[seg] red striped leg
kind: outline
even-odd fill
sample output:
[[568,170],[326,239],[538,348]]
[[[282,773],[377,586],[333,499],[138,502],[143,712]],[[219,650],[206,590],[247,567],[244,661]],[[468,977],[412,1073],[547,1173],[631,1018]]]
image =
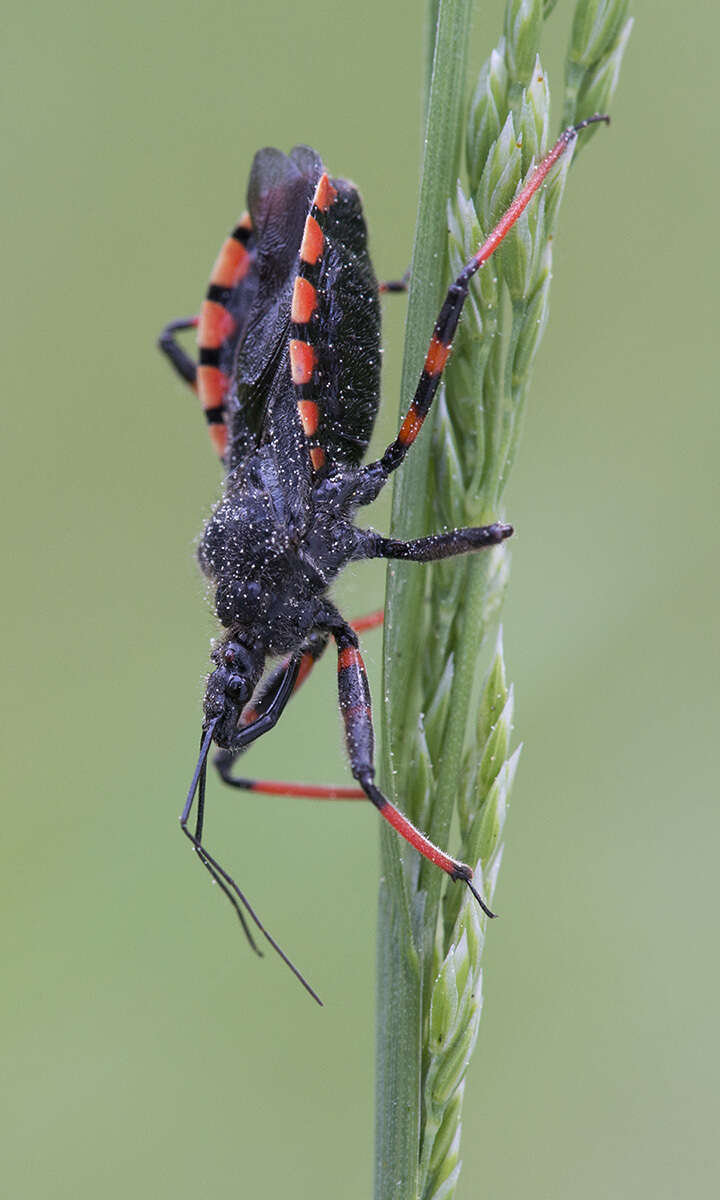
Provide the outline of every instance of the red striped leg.
[[407,293],[409,285],[410,273],[409,268],[400,280],[392,280],[380,282],[378,286],[378,290],[380,294]]
[[384,610],[380,609],[363,617],[355,619],[350,623],[353,630],[357,633],[363,633],[378,627],[384,623]]
[[236,332],[235,318],[230,310],[230,302],[234,291],[250,270],[251,259],[247,244],[252,233],[250,218],[246,212],[223,244],[213,267],[208,288],[201,309],[198,326],[198,338],[199,362],[197,374],[197,389],[209,428],[209,434],[216,453],[223,459],[227,446],[227,428],[225,422],[225,397],[231,381],[221,365],[221,351]]
[[468,292],[471,278],[495,251],[545,180],[552,167],[572,143],[580,130],[590,124],[610,119],[598,115],[565,130],[548,154],[534,169],[526,182],[490,235],[466,265],[450,288],[435,324],[423,369],[411,404],[395,441],[387,448],[380,462],[385,473],[389,473],[398,467],[418,435],[430,408],[451,350],[452,342]]
[[175,337],[176,333],[191,328],[196,328],[200,319],[196,316],[170,321],[158,338],[158,348],[165,354],[180,377],[191,387],[196,390],[197,365],[177,342]]
[[[224,781],[249,792],[270,795],[325,800],[363,800],[367,798],[363,789],[329,785],[309,785],[291,782],[269,780],[245,779],[234,776],[229,778],[221,771]],[[219,759],[219,754],[215,761]]]
[[318,473],[326,465],[326,456],[318,435],[321,416],[314,376],[317,360],[316,348],[313,344],[313,318],[318,307],[317,285],[319,269],[325,246],[324,226],[326,213],[336,198],[337,193],[325,172],[317,183],[309,213],[305,222],[299,254],[298,272],[295,280],[291,308],[291,334],[289,349],[291,375],[295,387],[298,411],[306,439],[313,472]]
[[[240,789],[270,795],[282,795],[326,800],[339,799],[365,799],[365,794],[361,789],[338,786],[308,785],[289,782],[240,778],[232,774],[233,765],[241,752],[219,751],[215,757],[214,762],[225,782]],[[255,702],[244,710],[240,721],[243,726],[250,725],[263,715],[276,692],[281,677],[287,668],[290,660],[286,659],[268,675]],[[292,695],[296,693],[326,648],[327,634],[316,632],[307,639]],[[383,623],[384,611],[379,610],[353,621],[352,626],[357,632],[370,631]]]
[[360,784],[365,794],[394,829],[424,857],[444,871],[454,880],[464,880],[488,916],[494,916],[472,885],[473,872],[469,866],[453,858],[436,846],[422,833],[392,804],[374,784],[374,739],[369,688],[364,663],[353,631],[347,627],[333,632],[338,648],[338,683],[340,707],[345,727],[346,744],[353,774]]

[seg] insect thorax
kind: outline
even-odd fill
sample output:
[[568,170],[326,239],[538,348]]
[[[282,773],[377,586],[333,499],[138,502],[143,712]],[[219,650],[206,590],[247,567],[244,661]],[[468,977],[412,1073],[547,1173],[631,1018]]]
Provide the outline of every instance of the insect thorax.
[[314,626],[321,601],[330,583],[356,553],[359,535],[352,523],[347,508],[338,511],[336,500],[325,500],[323,486],[309,491],[306,504],[291,513],[277,511],[277,492],[268,478],[265,460],[265,486],[247,481],[257,474],[249,470],[244,483],[225,492],[205,526],[198,550],[199,565],[215,587],[215,610],[221,623],[249,643],[260,640],[268,653],[277,654],[293,650]]

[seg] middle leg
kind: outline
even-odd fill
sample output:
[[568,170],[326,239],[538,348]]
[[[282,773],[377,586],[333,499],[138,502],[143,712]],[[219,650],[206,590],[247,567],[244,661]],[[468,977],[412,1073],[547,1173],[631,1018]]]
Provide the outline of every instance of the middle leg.
[[418,562],[431,562],[489,547],[500,543],[513,534],[513,526],[497,522],[487,526],[462,528],[406,541],[386,538],[373,532],[367,533],[366,557],[373,558],[399,559]]

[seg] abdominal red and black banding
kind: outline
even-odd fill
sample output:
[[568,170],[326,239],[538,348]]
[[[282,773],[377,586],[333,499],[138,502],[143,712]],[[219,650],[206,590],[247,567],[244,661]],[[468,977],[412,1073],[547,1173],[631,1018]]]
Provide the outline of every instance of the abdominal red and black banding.
[[219,457],[223,459],[227,448],[227,429],[225,421],[225,399],[231,379],[221,365],[221,353],[224,347],[236,333],[236,320],[229,307],[234,290],[250,270],[251,258],[247,245],[252,233],[251,217],[246,213],[240,219],[221,247],[212,270],[209,283],[199,316],[197,340],[198,348],[197,390],[205,415],[212,444]]
[[337,196],[337,191],[328,178],[327,173],[323,173],[317,183],[310,209],[305,222],[299,253],[298,272],[294,282],[291,305],[291,336],[289,347],[291,375],[296,391],[298,412],[308,447],[311,464],[315,473],[326,465],[326,456],[318,435],[321,414],[314,377],[317,364],[317,353],[313,343],[313,321],[318,309],[317,279],[325,245],[324,217]]

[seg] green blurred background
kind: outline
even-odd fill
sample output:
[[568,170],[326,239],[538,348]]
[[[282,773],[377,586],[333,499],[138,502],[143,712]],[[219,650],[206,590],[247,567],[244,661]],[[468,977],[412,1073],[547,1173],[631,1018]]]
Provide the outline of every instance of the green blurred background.
[[[248,165],[257,146],[308,141],[363,189],[378,273],[398,275],[409,260],[417,189],[423,5],[129,2],[122,6],[42,2],[5,11],[0,76],[5,170],[3,484],[5,488],[4,819],[1,1025],[3,1193],[18,1198],[237,1195],[359,1198],[370,1195],[377,819],[371,809],[237,796],[212,783],[209,839],[327,1002],[317,1010],[276,960],[255,961],[181,838],[176,822],[195,753],[211,623],[192,545],[220,481],[199,414],[153,346],[161,325],[196,308],[221,237],[242,206]],[[662,1197],[712,1194],[717,1171],[717,747],[718,423],[713,378],[717,276],[717,9],[641,0],[609,132],[595,139],[571,177],[556,247],[553,307],[507,509],[517,529],[504,635],[523,752],[486,961],[486,1009],[467,1091],[461,1196]],[[275,733],[252,752],[254,771],[317,781],[345,780],[331,661]],[[376,446],[395,428],[404,305],[387,302],[385,404]],[[345,612],[367,611],[382,602],[383,573],[369,568],[344,578],[337,595]],[[571,6],[561,1],[547,31],[546,57],[557,101]],[[501,4],[479,4],[472,52],[476,67],[498,38]],[[364,639],[379,704],[380,635]],[[372,521],[386,529],[387,506]]]

